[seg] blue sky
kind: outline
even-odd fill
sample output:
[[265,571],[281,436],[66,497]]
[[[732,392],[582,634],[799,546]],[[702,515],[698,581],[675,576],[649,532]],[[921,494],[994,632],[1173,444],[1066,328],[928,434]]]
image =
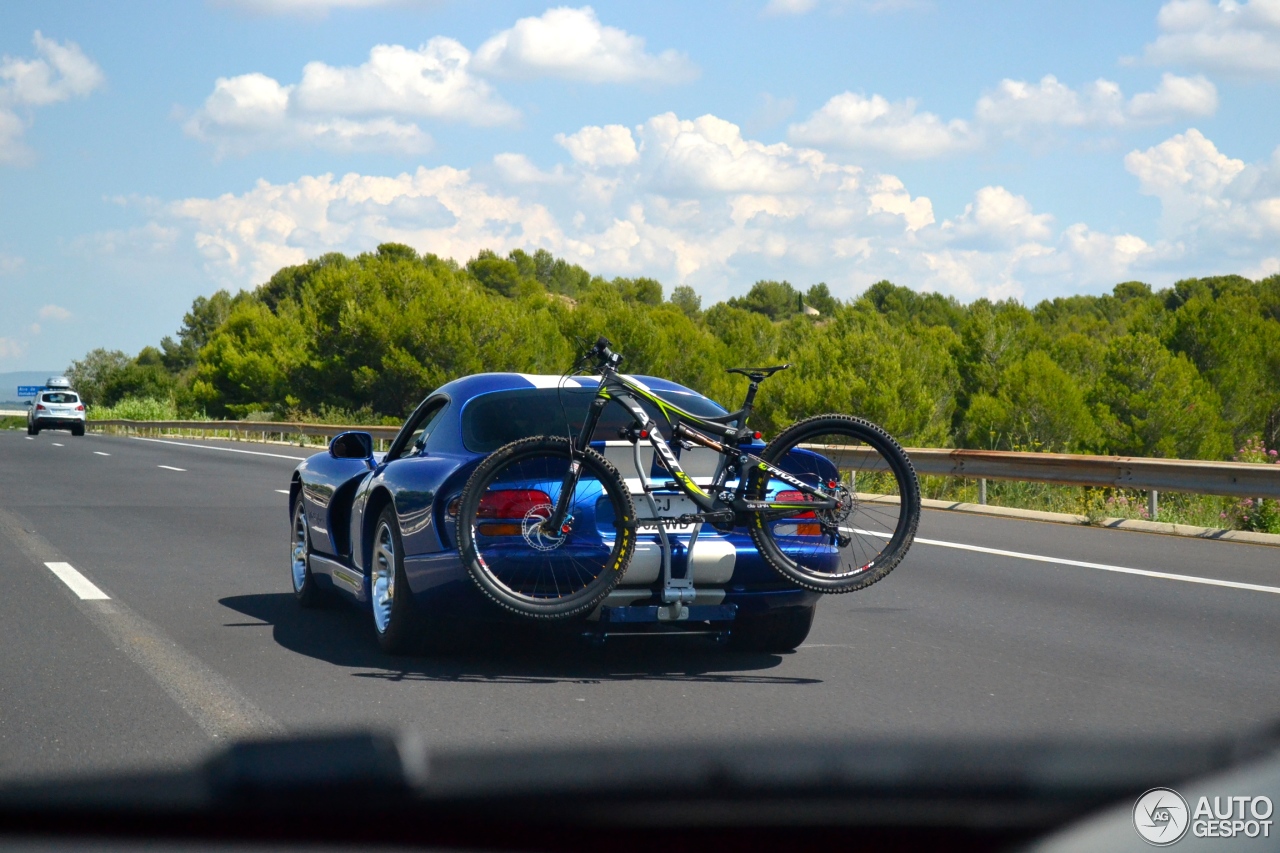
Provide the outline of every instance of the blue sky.
[[743,292],[761,277],[828,285],[847,298],[880,279],[957,296],[1022,299],[1100,292],[1131,278],[1162,286],[1191,275],[1238,273],[1258,278],[1280,270],[1280,0],[1044,3],[791,0],[550,6],[544,3],[346,0],[222,0],[186,3],[7,3],[0,48],[0,370],[58,369],[96,345],[133,351],[175,330],[193,297],[255,286],[281,266],[328,251],[359,252],[389,239],[464,261],[480,249],[546,248],[603,275],[653,276],[668,286],[691,283],[709,302]]

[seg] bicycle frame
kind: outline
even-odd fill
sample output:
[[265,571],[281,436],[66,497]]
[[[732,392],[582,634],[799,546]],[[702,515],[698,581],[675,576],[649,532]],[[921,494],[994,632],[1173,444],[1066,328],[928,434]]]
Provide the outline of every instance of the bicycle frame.
[[[647,438],[664,467],[672,474],[674,484],[703,512],[689,522],[736,520],[743,513],[765,520],[788,517],[798,510],[808,511],[834,509],[838,502],[832,491],[806,483],[737,445],[754,435],[747,427],[759,383],[752,380],[743,407],[737,412],[712,420],[692,414],[650,392],[646,387],[607,363],[602,366],[600,384],[573,448],[574,456],[581,454],[589,446],[605,406],[612,402],[622,406],[632,416],[636,441]],[[648,400],[664,414],[672,425],[672,439],[693,443],[713,450],[722,455],[709,492],[702,489],[685,472],[654,421],[637,401],[637,397]],[[786,483],[807,497],[804,502],[745,499],[749,471],[762,471]],[[571,463],[554,511],[543,527],[554,534],[562,531],[568,521],[568,508],[579,478],[580,464],[575,458]],[[732,492],[724,488],[730,474],[737,471],[738,484]],[[729,441],[718,440],[705,433],[711,433]],[[738,425],[732,426],[719,421],[736,421]]]

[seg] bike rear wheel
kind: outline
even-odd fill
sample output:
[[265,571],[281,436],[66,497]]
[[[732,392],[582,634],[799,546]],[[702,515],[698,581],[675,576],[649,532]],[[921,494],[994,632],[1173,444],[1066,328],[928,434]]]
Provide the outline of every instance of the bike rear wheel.
[[[895,440],[879,427],[859,418],[835,414],[818,416],[793,424],[767,445],[760,458],[807,484],[834,494],[840,502],[836,508],[806,512],[762,511],[751,520],[749,531],[762,556],[776,570],[803,588],[824,593],[844,593],[862,589],[885,577],[903,559],[913,540],[920,516],[920,496],[917,478],[909,459]],[[785,481],[758,470],[749,490],[752,500],[803,501],[812,499]]]
[[570,445],[566,438],[544,436],[518,440],[495,451],[474,472],[461,495],[457,527],[461,555],[471,577],[486,595],[505,609],[534,618],[566,618],[592,610],[616,586],[628,567],[635,544],[635,513],[629,492],[621,475],[603,456],[589,449],[575,457],[581,468],[564,526],[552,536],[541,526],[551,515],[570,470]]

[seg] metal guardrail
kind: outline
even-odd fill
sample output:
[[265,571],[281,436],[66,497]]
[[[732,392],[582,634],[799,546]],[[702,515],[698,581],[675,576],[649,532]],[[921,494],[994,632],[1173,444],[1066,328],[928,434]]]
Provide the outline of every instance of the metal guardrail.
[[[1155,491],[1170,491],[1239,497],[1280,498],[1280,465],[1153,458],[926,448],[907,448],[907,453],[918,473],[982,480],[991,479],[1036,482],[1075,486],[1111,487]],[[878,462],[880,457],[866,450],[826,447],[821,450],[839,465],[841,460],[869,468],[872,457]]]
[[400,427],[360,425],[356,426],[316,424],[285,422],[231,421],[142,421],[115,419],[87,420],[87,427],[91,429],[106,426],[135,430],[173,430],[199,432],[226,432],[241,438],[255,434],[268,435],[326,437],[331,438],[343,432],[354,430],[369,432],[376,439],[391,440],[400,432]]
[[[1126,488],[1152,492],[1167,491],[1226,496],[1280,499],[1280,465],[1132,457],[928,448],[906,449],[918,473],[980,480],[991,479],[1047,483],[1061,485]],[[174,430],[198,432],[224,432],[242,439],[255,435],[332,437],[348,430],[368,431],[375,439],[390,440],[400,432],[397,426],[358,426],[246,421],[163,421],[89,420],[89,429],[108,426],[136,430]],[[880,458],[866,450],[826,447],[821,450],[839,464],[843,461],[869,469]]]

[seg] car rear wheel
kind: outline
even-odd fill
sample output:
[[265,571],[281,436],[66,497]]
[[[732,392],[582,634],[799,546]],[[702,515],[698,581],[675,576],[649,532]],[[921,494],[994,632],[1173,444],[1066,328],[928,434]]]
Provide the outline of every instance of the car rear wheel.
[[76,425],[71,427],[71,432],[73,436],[81,437],[85,435],[85,429],[84,425]]
[[370,598],[375,630],[379,644],[388,654],[406,654],[418,650],[421,645],[422,636],[414,611],[411,592],[405,577],[403,547],[398,521],[393,506],[388,506],[382,511],[376,526],[370,570]]
[[301,494],[295,502],[292,521],[291,578],[295,598],[301,606],[308,608],[319,607],[323,602],[323,591],[319,589],[309,566],[310,547],[309,532]]
[[27,428],[27,435],[35,435],[39,432],[35,429],[34,424],[28,423]]
[[730,637],[730,646],[743,651],[774,653],[789,652],[801,645],[807,637],[812,627],[816,606],[781,608],[761,614],[742,614],[735,620]]

